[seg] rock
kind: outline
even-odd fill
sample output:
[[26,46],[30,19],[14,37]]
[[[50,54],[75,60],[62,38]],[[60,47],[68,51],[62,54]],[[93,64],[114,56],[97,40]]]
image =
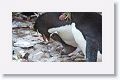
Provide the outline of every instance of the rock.
[[[43,36],[38,32],[36,32],[31,35],[34,37],[35,37]],[[43,41],[43,38],[41,37],[42,39]]]
[[77,58],[73,61],[78,62],[86,62],[86,59],[82,58]]
[[23,40],[18,40],[15,44],[14,42],[14,46],[19,47],[26,48],[33,47],[34,44],[31,43],[27,41]]
[[16,60],[12,60],[15,62],[29,62],[27,60],[23,59],[20,59]]
[[35,51],[34,48],[30,48],[28,49],[24,49],[25,51],[25,53],[29,53],[30,54],[34,52]]
[[43,42],[43,41],[40,40],[39,37],[34,37],[31,35],[26,35],[28,36],[24,36],[23,39],[30,42],[30,43],[35,44]]
[[43,53],[45,54],[41,57],[44,58],[50,58],[50,54],[48,53]]
[[49,58],[43,58],[39,61],[42,62],[47,62]]
[[47,62],[60,62],[59,58],[57,57],[52,57],[48,59]]
[[67,57],[69,56],[67,55],[61,55],[62,58]]
[[72,60],[76,59],[76,56],[72,56],[70,57]]
[[23,58],[23,59],[28,60],[28,56],[31,54],[27,53],[26,53]]
[[81,62],[82,60],[83,59],[77,58],[73,60],[76,62]]
[[22,48],[18,47],[12,47],[12,49],[14,52],[14,54],[18,53],[21,49],[22,51]]
[[12,23],[12,28],[21,27],[29,27],[27,26],[31,27],[34,25],[30,22],[26,22],[16,21],[14,20]]
[[39,60],[43,57],[44,53],[41,51],[38,52],[37,50],[36,52],[32,53],[28,56],[28,60],[31,61],[35,61],[33,62],[39,61],[41,61]]
[[61,62],[72,62],[72,59],[69,57],[66,57],[62,58]]
[[[29,32],[28,30],[23,32],[22,33],[26,34],[30,34],[30,30]],[[31,35],[27,35],[29,36]]]
[[23,57],[24,57],[26,53],[22,50],[20,50],[19,53],[23,59]]
[[22,62],[22,59],[18,59],[16,60],[12,60],[15,62]]
[[12,24],[12,28],[20,27],[18,26],[19,24],[19,22],[15,21],[13,21]]
[[18,49],[14,51],[13,58],[13,60],[17,60],[23,58],[24,57],[26,53],[25,54],[24,50],[21,49],[19,50],[18,51],[19,47]]
[[[42,51],[43,45],[37,44],[35,44],[34,47],[35,50],[39,49],[39,51]],[[44,51],[44,50],[43,49],[43,51]]]
[[19,59],[17,55],[13,55],[12,58],[14,60],[18,60]]
[[30,61],[35,61],[33,62],[37,61],[41,61],[41,59],[46,58],[50,58],[50,54],[49,53],[45,53],[41,51],[40,50],[39,48],[38,50],[34,51],[34,52],[29,54],[28,59]]

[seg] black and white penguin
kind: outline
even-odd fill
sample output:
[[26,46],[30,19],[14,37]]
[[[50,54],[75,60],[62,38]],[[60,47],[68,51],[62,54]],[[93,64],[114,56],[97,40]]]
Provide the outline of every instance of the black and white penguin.
[[72,46],[77,47],[76,50],[69,54],[69,56],[74,55],[72,54],[78,53],[81,49],[84,54],[86,57],[86,51],[85,53],[86,49],[86,41],[83,36],[81,32],[77,29],[76,30],[75,23],[72,23],[72,24],[59,27],[55,28],[52,28],[48,29],[48,32],[52,34],[51,35],[55,33],[57,33],[65,43]]
[[59,16],[62,14],[58,12],[54,12],[52,13],[46,13],[43,15],[39,17],[38,18],[37,23],[35,25],[35,29],[38,29],[39,32],[43,34],[49,38],[51,33],[57,33],[65,43],[74,47],[77,47],[77,49],[70,54],[68,55],[71,55],[80,50],[82,50],[84,54],[87,61],[90,62],[96,62],[97,60],[97,54],[99,50],[101,54],[102,52],[102,16],[99,14],[95,12],[71,12],[71,20],[67,21],[68,22],[59,20]]
[[63,41],[67,44],[72,46],[77,47],[76,50],[69,54],[67,55],[71,56],[79,52],[80,51],[82,51],[85,57],[85,59],[87,59],[86,56],[86,44],[87,46],[86,41],[81,31],[79,30],[75,27],[75,23],[70,24],[72,25],[67,25],[55,28],[52,28],[48,29],[48,32],[52,34],[50,35],[53,36],[51,35],[55,33],[58,34]]

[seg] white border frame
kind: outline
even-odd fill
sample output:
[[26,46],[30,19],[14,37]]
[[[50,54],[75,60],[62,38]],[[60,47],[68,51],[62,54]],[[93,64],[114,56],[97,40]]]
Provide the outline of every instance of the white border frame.
[[[0,11],[1,9],[0,18],[0,28],[1,26],[0,33],[0,38],[1,36],[0,43],[0,73],[5,74],[114,74],[114,5],[112,0],[19,0],[21,1],[15,0],[1,0],[0,3]],[[102,52],[102,62],[13,62],[11,58],[12,54],[12,27],[11,29],[12,21],[12,12],[22,12],[25,11],[30,12],[28,11],[34,12],[38,11],[39,12],[80,12],[102,12],[102,36],[103,40],[102,41],[103,46],[102,47],[103,51]]]

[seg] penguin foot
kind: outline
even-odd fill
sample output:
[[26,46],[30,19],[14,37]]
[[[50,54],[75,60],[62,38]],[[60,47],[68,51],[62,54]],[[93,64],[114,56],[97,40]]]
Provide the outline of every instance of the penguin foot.
[[76,50],[69,54],[68,55],[68,56],[77,55],[80,53],[78,52],[82,50],[78,47],[77,46]]
[[75,56],[79,54],[78,52],[76,53],[77,52],[73,52],[67,55],[70,57],[71,56]]

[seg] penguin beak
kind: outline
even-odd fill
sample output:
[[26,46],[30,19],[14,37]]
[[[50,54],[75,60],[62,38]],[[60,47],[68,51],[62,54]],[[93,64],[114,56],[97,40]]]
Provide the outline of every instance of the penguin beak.
[[42,35],[43,39],[45,42],[49,41],[49,40],[43,33]]

